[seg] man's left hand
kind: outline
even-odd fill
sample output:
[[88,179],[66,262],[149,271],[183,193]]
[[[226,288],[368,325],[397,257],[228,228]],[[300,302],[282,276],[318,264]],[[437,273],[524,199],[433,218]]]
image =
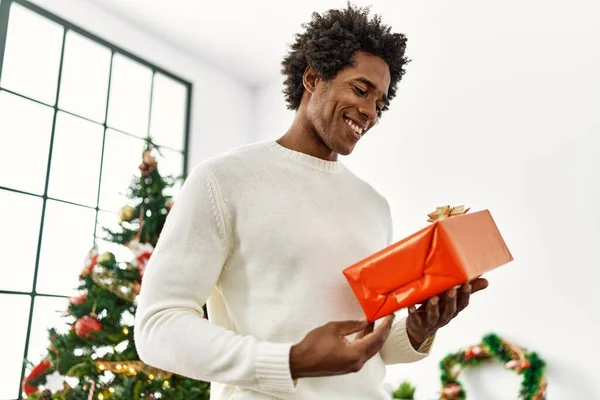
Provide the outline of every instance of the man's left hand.
[[471,294],[484,289],[488,286],[488,281],[483,278],[478,278],[458,288],[453,288],[446,292],[438,296],[434,296],[418,307],[413,306],[408,309],[409,315],[406,322],[406,328],[411,343],[415,349],[418,349],[425,340],[435,334],[437,330],[447,324],[468,306]]

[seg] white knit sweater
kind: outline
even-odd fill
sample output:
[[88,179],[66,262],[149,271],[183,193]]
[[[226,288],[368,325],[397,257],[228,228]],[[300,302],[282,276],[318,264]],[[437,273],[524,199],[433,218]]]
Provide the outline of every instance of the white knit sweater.
[[[212,382],[211,399],[225,400],[254,399],[361,400],[390,398],[381,387],[386,364],[418,361],[428,354],[413,350],[407,336],[404,319],[397,319],[390,336],[381,352],[364,365],[360,372],[341,376],[292,380],[289,365],[289,347],[301,340],[309,331],[330,321],[361,319],[364,315],[342,272],[345,268],[389,244],[392,239],[391,215],[387,201],[340,162],[327,161],[285,148],[273,141],[248,145],[204,162],[193,169],[176,200],[144,275],[135,322],[135,340],[141,359],[150,365],[196,379]],[[207,301],[209,320],[203,319],[202,306]]]

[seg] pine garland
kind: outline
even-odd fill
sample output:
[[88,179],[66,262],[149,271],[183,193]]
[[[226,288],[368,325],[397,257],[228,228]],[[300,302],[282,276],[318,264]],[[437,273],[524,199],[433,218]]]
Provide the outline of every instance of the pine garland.
[[496,359],[504,363],[507,369],[512,369],[523,377],[518,397],[523,400],[546,400],[545,396],[547,385],[547,381],[544,375],[546,363],[534,352],[528,352],[494,334],[488,334],[482,339],[481,343],[455,353],[449,354],[440,361],[442,390],[439,400],[466,400],[466,391],[458,378],[463,369],[477,366],[491,359]]

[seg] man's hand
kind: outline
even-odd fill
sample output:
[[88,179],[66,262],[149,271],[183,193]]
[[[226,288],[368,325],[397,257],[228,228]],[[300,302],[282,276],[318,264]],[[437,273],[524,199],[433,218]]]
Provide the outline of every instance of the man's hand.
[[417,308],[413,306],[408,309],[409,315],[406,322],[407,331],[411,344],[417,350],[426,339],[436,333],[437,330],[447,324],[468,306],[471,294],[484,289],[488,286],[488,281],[482,278],[478,278],[456,289],[455,287],[439,296],[434,296]]
[[[315,377],[340,375],[359,371],[368,360],[378,353],[388,338],[394,318],[394,314],[387,316],[374,330],[374,324],[366,321],[349,321],[331,322],[309,332],[302,341],[291,348],[290,357],[290,366],[292,378]],[[349,341],[345,336],[359,332],[353,341]]]

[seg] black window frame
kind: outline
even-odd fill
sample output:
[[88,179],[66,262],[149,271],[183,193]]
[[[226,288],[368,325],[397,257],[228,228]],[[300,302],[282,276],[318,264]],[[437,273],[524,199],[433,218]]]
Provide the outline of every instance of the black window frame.
[[[44,297],[67,298],[61,295],[38,293],[36,289],[46,210],[48,200],[94,209],[96,214],[95,219],[93,243],[97,240],[98,215],[100,211],[109,211],[99,208],[100,194],[100,187],[102,179],[102,162],[104,158],[106,134],[108,128],[126,134],[131,134],[108,126],[106,117],[108,112],[111,83],[112,66],[115,54],[120,54],[152,70],[152,76],[150,93],[149,122],[152,115],[152,100],[154,85],[154,78],[157,73],[161,74],[185,86],[187,91],[185,117],[185,125],[183,149],[173,149],[166,146],[159,146],[182,154],[183,163],[182,168],[183,174],[187,176],[188,164],[192,99],[192,83],[118,46],[103,39],[31,2],[24,0],[0,0],[0,80],[2,73],[10,12],[12,4],[17,4],[47,19],[63,26],[63,34],[59,68],[57,80],[57,91],[54,106],[16,92],[0,87],[0,90],[22,98],[54,109],[45,180],[44,191],[42,195],[8,187],[0,186],[0,191],[6,191],[31,196],[42,199],[42,203],[40,223],[32,285],[31,291],[22,291],[0,290],[0,294],[9,295],[30,295],[30,304],[23,358],[24,361],[28,354],[33,320],[34,306],[37,297]],[[103,123],[93,122],[103,126],[103,132],[100,169],[98,180],[98,194],[95,207],[76,203],[47,196],[48,192],[55,134],[56,118],[59,111],[90,121],[88,118],[59,108],[58,103],[63,67],[66,33],[72,31],[111,50],[111,58],[109,71],[105,119]],[[22,367],[18,393],[22,397],[22,390],[21,386],[27,370],[25,362]],[[148,137],[151,128],[149,123],[145,137]]]

